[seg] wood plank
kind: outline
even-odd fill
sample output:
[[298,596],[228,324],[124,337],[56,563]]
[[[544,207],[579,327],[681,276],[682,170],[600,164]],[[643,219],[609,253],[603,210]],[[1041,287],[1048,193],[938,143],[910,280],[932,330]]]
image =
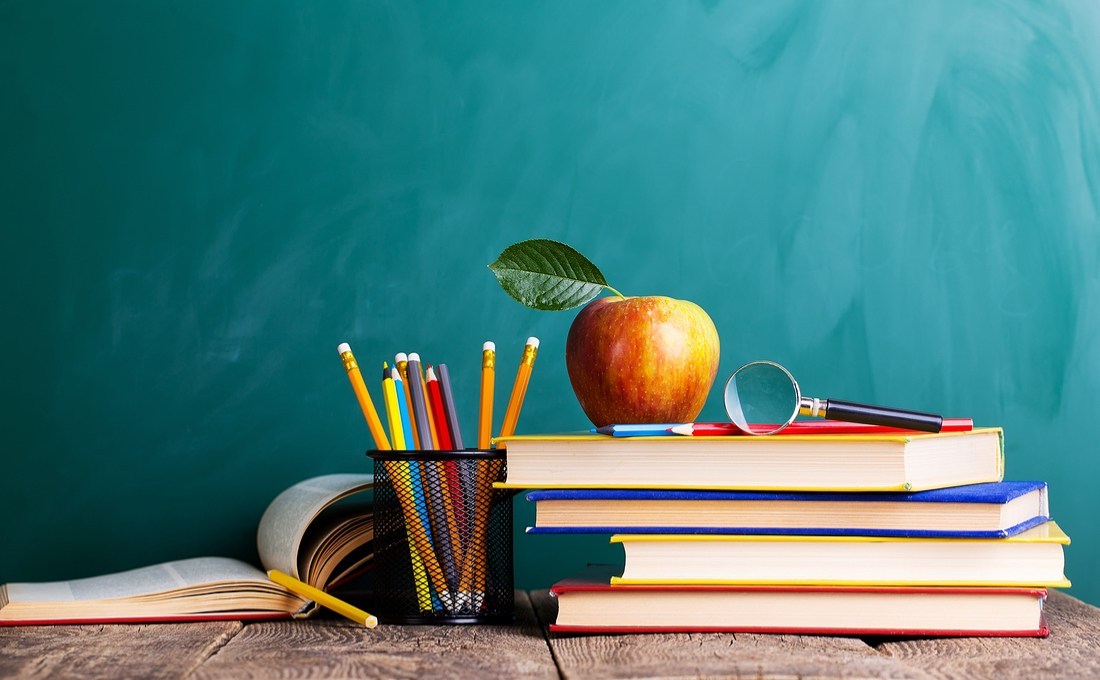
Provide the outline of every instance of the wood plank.
[[1050,591],[1045,609],[1047,622],[1051,630],[1051,636],[1045,639],[1025,638],[967,638],[888,641],[877,646],[880,652],[924,671],[935,678],[1086,677],[1100,677],[1100,610],[1064,593]]
[[196,670],[195,679],[238,678],[324,678],[328,677],[385,678],[430,678],[434,679],[485,677],[559,678],[527,593],[516,591],[517,619],[515,625],[400,626],[383,624],[374,629],[367,629],[342,619],[255,623],[250,625]]
[[[693,678],[701,676],[798,677],[886,677],[923,678],[927,675],[901,661],[882,655],[858,638],[784,635],[725,634],[560,635],[547,633],[555,659],[564,678]],[[545,589],[530,593],[541,624],[545,627],[556,618],[557,604]]]
[[184,677],[242,629],[242,623],[235,621],[135,625],[126,624],[64,626],[22,626],[0,627],[0,677],[41,678],[108,678],[135,677],[156,679]]

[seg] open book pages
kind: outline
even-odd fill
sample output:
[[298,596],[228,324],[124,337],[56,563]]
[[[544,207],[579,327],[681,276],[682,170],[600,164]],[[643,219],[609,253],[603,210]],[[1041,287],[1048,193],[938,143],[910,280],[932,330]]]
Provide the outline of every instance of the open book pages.
[[270,581],[264,572],[242,561],[219,557],[202,557],[160,564],[108,575],[51,583],[12,583],[0,587],[0,623],[14,621],[94,620],[185,619],[189,617],[205,618],[209,613],[238,614],[262,612],[294,613],[304,610],[309,603]]
[[[336,505],[339,501],[373,488],[373,476],[365,474],[332,474],[303,481],[280,493],[270,504],[261,519],[257,534],[257,547],[264,568],[282,571],[323,590],[363,569],[373,554],[369,547],[374,535],[369,500],[353,505]],[[343,564],[352,555],[351,563]]]
[[[267,578],[266,572],[239,560],[221,557],[203,557],[170,562],[102,576],[47,583],[11,583],[0,587],[0,625],[56,623],[234,619],[308,616],[316,607]],[[301,482],[280,493],[267,509],[258,528],[257,542],[264,570],[279,569],[323,590],[362,571],[372,559],[374,531],[369,492],[373,487],[373,476],[362,474],[343,474],[318,477]]]

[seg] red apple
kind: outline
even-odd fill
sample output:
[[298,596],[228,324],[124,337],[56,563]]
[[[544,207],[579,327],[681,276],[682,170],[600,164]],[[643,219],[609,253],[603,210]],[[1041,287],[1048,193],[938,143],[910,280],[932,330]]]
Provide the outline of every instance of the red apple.
[[719,361],[719,339],[714,323],[702,308],[691,302],[659,296],[643,297],[605,297],[594,300],[579,312],[569,330],[566,346],[566,364],[572,386],[583,410],[596,426],[633,423],[674,423],[694,421],[702,409],[717,373]]

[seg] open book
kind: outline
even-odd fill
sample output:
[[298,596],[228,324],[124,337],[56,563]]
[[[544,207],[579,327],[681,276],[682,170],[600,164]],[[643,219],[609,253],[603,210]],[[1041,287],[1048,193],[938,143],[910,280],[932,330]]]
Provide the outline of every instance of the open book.
[[[314,605],[269,580],[265,572],[240,560],[218,557],[201,557],[165,563],[103,576],[49,583],[10,583],[0,587],[0,625],[278,618],[307,616],[315,610]],[[374,531],[371,504],[372,476],[363,474],[334,474],[306,480],[286,489],[271,502],[260,521],[257,534],[258,551],[264,568],[280,570],[325,591],[358,575],[371,565]]]

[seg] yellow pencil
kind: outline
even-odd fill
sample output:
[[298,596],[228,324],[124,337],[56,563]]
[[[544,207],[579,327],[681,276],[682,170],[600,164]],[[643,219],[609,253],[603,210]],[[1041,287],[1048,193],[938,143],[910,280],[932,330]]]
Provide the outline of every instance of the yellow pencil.
[[534,337],[529,337],[525,346],[505,415],[501,430],[500,437],[507,437],[513,435],[515,431],[539,345],[539,340]]
[[[405,395],[405,403],[411,406],[412,402],[407,366],[408,361],[408,357],[404,352],[400,352],[395,355],[395,365],[400,375]],[[415,418],[410,417],[410,425],[412,444],[412,449],[420,450],[420,441]]]
[[479,418],[478,433],[478,448],[484,450],[489,448],[492,434],[492,424],[495,372],[495,343],[488,341],[483,344]]
[[362,377],[359,367],[348,343],[341,343],[338,347],[338,352],[341,357],[354,391],[371,433],[377,450],[391,450],[390,444]]
[[277,570],[268,570],[268,575],[271,580],[300,596],[313,601],[349,619],[369,628],[374,628],[379,624],[376,617],[335,597],[284,573]]
[[384,400],[393,448],[404,451],[406,445],[397,398],[396,388],[387,363],[383,362],[383,378],[382,385]]

